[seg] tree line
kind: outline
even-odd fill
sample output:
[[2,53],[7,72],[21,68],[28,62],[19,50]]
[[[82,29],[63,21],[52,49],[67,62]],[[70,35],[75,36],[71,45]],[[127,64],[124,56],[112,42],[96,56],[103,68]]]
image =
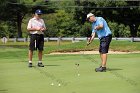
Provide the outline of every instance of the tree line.
[[28,35],[26,28],[27,26],[28,21],[32,16],[32,15],[36,9],[40,9],[43,11],[44,15],[42,16],[45,21],[47,27],[47,31],[45,32],[45,36],[50,37],[72,37],[70,36],[77,37],[86,37],[90,35],[91,31],[91,23],[87,22],[86,17],[86,15],[90,12],[94,13],[96,16],[100,16],[104,17],[107,21],[113,33],[114,38],[115,37],[139,37],[140,35],[140,1],[127,1],[119,0],[121,1],[115,0],[65,0],[15,0],[1,0],[0,3],[0,12],[1,10],[0,17],[0,37],[5,37],[3,36],[10,37],[27,37]]

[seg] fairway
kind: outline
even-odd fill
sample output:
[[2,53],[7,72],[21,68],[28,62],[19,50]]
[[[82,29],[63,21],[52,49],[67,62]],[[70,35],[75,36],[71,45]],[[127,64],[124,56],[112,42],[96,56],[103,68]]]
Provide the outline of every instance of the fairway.
[[[98,73],[94,71],[94,68],[98,67],[100,64],[100,59],[99,55],[83,55],[85,54],[77,55],[44,55],[43,57],[43,61],[45,66],[44,68],[40,68],[36,66],[37,62],[37,54],[36,52],[33,59],[33,63],[34,67],[32,68],[28,68],[28,63],[27,54],[28,50],[27,48],[23,49],[9,47],[3,48],[5,47],[1,47],[0,52],[0,93],[103,93],[101,92],[108,93],[139,93],[140,89],[140,75],[139,73],[140,69],[139,65],[140,59],[140,54],[119,54],[121,55],[111,54],[109,55],[108,64],[108,68],[107,72],[102,72]],[[78,68],[76,64],[80,64]],[[80,74],[79,76],[77,75]]]

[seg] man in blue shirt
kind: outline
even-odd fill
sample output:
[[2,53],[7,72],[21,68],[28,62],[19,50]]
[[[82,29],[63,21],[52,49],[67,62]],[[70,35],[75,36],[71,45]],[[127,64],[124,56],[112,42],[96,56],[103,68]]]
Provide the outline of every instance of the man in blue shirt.
[[96,72],[102,72],[106,71],[107,54],[108,52],[109,46],[112,39],[112,34],[110,28],[109,28],[107,23],[104,18],[100,17],[95,17],[94,14],[90,13],[88,14],[87,15],[87,20],[90,22],[92,22],[92,30],[91,39],[87,42],[88,46],[94,39],[95,35],[96,32],[98,36],[98,37],[100,40],[100,45],[99,49],[101,60],[102,62],[100,67],[95,69]]

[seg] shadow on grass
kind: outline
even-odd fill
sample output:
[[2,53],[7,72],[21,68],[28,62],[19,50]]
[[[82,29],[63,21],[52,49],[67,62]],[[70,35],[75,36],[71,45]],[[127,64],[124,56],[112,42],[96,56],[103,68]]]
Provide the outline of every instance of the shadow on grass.
[[9,90],[5,89],[0,89],[0,92],[7,92]]
[[61,66],[59,65],[43,65],[46,66]]
[[4,48],[8,47],[17,48],[21,49],[28,48],[28,45],[0,45],[0,48]]
[[[53,67],[57,66],[61,66],[59,65],[44,65],[45,67],[48,66],[55,66]],[[35,65],[31,66],[34,67],[35,67],[35,68],[39,66]]]
[[122,70],[124,69],[116,68],[107,68],[107,71],[115,71]]

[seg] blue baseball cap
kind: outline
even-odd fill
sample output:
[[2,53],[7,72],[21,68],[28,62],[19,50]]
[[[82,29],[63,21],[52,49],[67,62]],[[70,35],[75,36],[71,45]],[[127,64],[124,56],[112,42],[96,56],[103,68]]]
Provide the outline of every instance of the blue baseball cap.
[[39,9],[38,9],[34,12],[37,14],[43,14],[41,10]]

